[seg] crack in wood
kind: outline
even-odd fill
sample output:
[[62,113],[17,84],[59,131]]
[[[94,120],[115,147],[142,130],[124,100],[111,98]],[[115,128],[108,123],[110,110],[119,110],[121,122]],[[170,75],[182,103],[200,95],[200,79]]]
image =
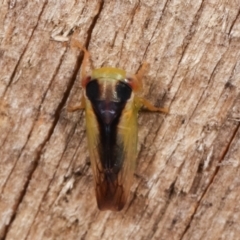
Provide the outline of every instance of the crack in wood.
[[229,35],[230,35],[233,28],[237,20],[240,15],[240,8],[236,16],[229,29],[228,34]]
[[[126,211],[115,215],[113,213],[98,213],[93,205],[88,204],[88,197],[81,202],[85,208],[90,208],[83,211],[77,199],[74,199],[74,195],[79,195],[88,186],[90,175],[89,164],[85,164],[86,155],[83,157],[79,166],[76,160],[77,154],[81,154],[82,146],[78,145],[84,138],[83,132],[80,132],[77,145],[75,139],[72,138],[77,135],[77,123],[74,122],[67,136],[64,131],[65,145],[63,145],[60,154],[52,163],[54,167],[46,174],[48,178],[37,186],[34,182],[38,173],[41,177],[41,166],[43,149],[47,152],[52,141],[56,137],[58,126],[63,126],[64,114],[62,110],[68,101],[71,91],[75,87],[76,80],[82,63],[82,52],[78,54],[77,61],[70,66],[74,69],[64,86],[64,91],[58,99],[53,112],[54,121],[48,124],[48,128],[38,146],[41,146],[27,159],[35,161],[20,171],[20,173],[29,170],[20,184],[11,183],[16,180],[14,170],[17,171],[16,161],[20,165],[33,140],[34,129],[40,118],[39,115],[44,109],[39,106],[47,103],[51,87],[55,87],[54,81],[58,77],[57,73],[65,66],[65,56],[68,54],[68,46],[62,56],[52,77],[42,93],[42,87],[37,94],[39,94],[38,101],[41,105],[36,107],[37,113],[31,115],[31,125],[28,125],[28,131],[24,136],[24,140],[15,144],[21,144],[19,157],[15,152],[12,162],[2,162],[3,169],[6,169],[8,173],[13,168],[9,175],[14,175],[7,179],[8,183],[7,187],[4,185],[2,209],[6,216],[6,211],[16,211],[3,218],[2,225],[8,224],[8,216],[11,218],[4,237],[11,238],[19,233],[25,235],[21,238],[26,239],[40,233],[43,237],[53,238],[59,237],[59,234],[88,238],[91,236],[165,239],[169,236],[184,239],[190,235],[205,231],[198,227],[199,215],[203,206],[208,206],[206,202],[211,194],[214,194],[213,188],[221,177],[222,169],[219,168],[225,164],[231,164],[229,156],[232,155],[233,143],[235,143],[239,133],[240,122],[226,122],[226,113],[235,112],[235,120],[238,121],[239,109],[229,107],[238,107],[233,101],[238,93],[238,74],[240,73],[237,64],[233,65],[239,59],[234,50],[239,48],[235,37],[225,36],[225,33],[235,35],[235,24],[237,24],[240,12],[230,3],[208,4],[207,1],[198,2],[193,9],[190,3],[184,3],[184,7],[168,1],[164,4],[164,19],[161,22],[161,12],[145,10],[145,13],[151,14],[139,24],[143,29],[152,27],[153,33],[147,31],[147,36],[154,43],[156,35],[156,49],[149,42],[146,45],[145,39],[141,40],[147,47],[144,52],[144,59],[146,56],[153,59],[156,50],[156,54],[162,51],[157,44],[162,44],[162,41],[154,31],[164,31],[164,34],[170,34],[163,44],[168,44],[164,49],[162,62],[155,61],[154,74],[165,77],[174,85],[168,96],[173,96],[169,101],[173,107],[178,107],[177,115],[169,115],[170,122],[158,126],[151,130],[151,136],[142,140],[145,144],[147,140],[156,141],[152,147],[153,153],[148,154],[142,145],[139,154],[142,160],[147,155],[147,163],[144,163],[139,172],[144,176],[138,180],[137,186]],[[49,7],[49,13],[52,17],[54,10],[59,14],[55,19],[58,26],[58,20],[68,24],[70,20],[73,20],[70,25],[77,26],[79,24],[85,27],[81,34],[86,34],[87,37],[83,43],[88,47],[90,43],[94,50],[97,45],[94,45],[99,36],[96,30],[113,18],[113,23],[116,15],[127,17],[124,22],[118,24],[113,37],[114,48],[119,49],[119,45],[124,43],[123,39],[116,39],[120,35],[122,37],[124,33],[127,41],[134,44],[138,39],[130,42],[132,36],[136,36],[135,31],[129,32],[132,27],[128,25],[131,19],[134,28],[137,24],[139,10],[142,11],[142,2],[135,2],[125,16],[121,11],[125,8],[117,8],[118,12],[114,8],[120,5],[111,5],[111,2],[101,0],[101,3],[96,2],[88,8],[87,4],[82,11],[77,11],[77,14],[71,19],[67,11],[59,12],[60,8]],[[189,81],[189,76],[195,76],[195,70],[199,70],[198,63],[191,68],[191,59],[193,59],[197,47],[192,51],[193,44],[203,44],[205,51],[199,53],[204,55],[198,55],[204,61],[204,56],[209,54],[203,70],[204,79],[192,79],[198,81],[203,81],[201,85],[199,82],[194,85],[194,93],[197,93],[198,96],[193,106],[186,109],[184,105],[188,100],[187,98],[181,102],[182,97],[189,96],[191,92],[185,91],[194,81]],[[29,26],[30,39],[26,39],[27,45],[21,45],[22,52],[17,54],[19,59],[14,59],[14,64],[10,73],[2,76],[7,76],[8,81],[3,92],[6,98],[15,85],[15,81],[31,42],[39,38],[37,25]],[[172,23],[180,23],[180,28],[183,27],[185,34],[175,41],[175,31],[172,31]],[[43,9],[38,9],[42,16],[38,16],[39,27],[49,18]],[[212,116],[216,122],[217,128],[208,130],[208,116]],[[169,63],[171,71],[166,71],[159,66],[162,65],[170,53]],[[109,50],[109,44],[103,39],[108,36],[100,33],[103,38],[98,42],[102,43],[101,48]],[[67,187],[77,185],[79,180],[80,190],[71,192]],[[206,120],[200,119],[196,114],[202,113],[199,110],[204,108]],[[2,146],[2,151],[11,147],[14,140],[6,140],[6,149]],[[49,28],[52,28],[51,21],[44,25],[44,35]],[[77,2],[70,3],[70,15],[72,10],[76,10]],[[101,10],[109,5],[116,14]],[[67,149],[71,150],[71,158],[66,157],[68,165],[64,165],[64,158],[69,153]],[[186,14],[189,17],[182,22],[178,14]],[[200,36],[200,38],[206,34],[206,41],[194,42]],[[141,59],[128,59],[136,65]],[[226,191],[221,196],[229,200],[228,192]],[[4,204],[5,199],[9,200],[11,195],[13,202]],[[227,220],[231,210],[228,211],[223,220]],[[36,195],[39,197],[38,203],[33,202]],[[124,60],[127,53],[123,51],[121,55]],[[31,72],[33,66],[30,66],[25,73]],[[219,142],[219,136],[228,136]],[[209,201],[209,207],[218,203]],[[159,94],[157,90],[153,91],[154,97]],[[223,70],[223,76],[215,75]],[[74,149],[71,149],[71,143],[75,141]],[[215,84],[220,87],[214,92]],[[166,29],[159,29],[163,23]],[[214,220],[218,219],[217,215],[221,210],[218,210]],[[226,55],[225,46],[230,51]],[[5,173],[1,175],[3,179],[7,177]],[[70,203],[76,204],[76,207],[69,206]],[[57,190],[54,180],[58,181]],[[215,30],[221,33],[213,35]],[[208,99],[213,100],[208,106]],[[58,173],[63,174],[63,181]],[[148,182],[146,175],[151,176]],[[150,84],[150,92],[154,86]],[[133,44],[133,54],[136,49]],[[234,12],[233,17],[228,14]],[[231,185],[227,185],[230,192]],[[182,114],[181,109],[187,113]],[[21,117],[19,122],[25,120]],[[196,129],[194,124],[199,124]],[[225,6],[227,10],[221,10]],[[105,54],[99,49],[99,53]],[[16,130],[16,138],[19,137]],[[198,133],[191,137],[192,133]],[[156,159],[163,156],[164,159]],[[69,204],[63,203],[69,200]],[[200,223],[204,225],[202,218]],[[82,115],[77,118],[81,120]],[[14,192],[17,187],[16,196]],[[119,221],[122,225],[118,227]],[[160,174],[167,174],[161,177]],[[30,202],[33,205],[27,206]],[[213,94],[211,99],[209,94]],[[164,147],[163,152],[159,152]],[[186,178],[184,175],[188,171]],[[213,233],[212,228],[209,233]],[[135,8],[136,5],[141,8]],[[197,192],[193,192],[197,188]]]
[[[183,41],[183,43],[186,42],[184,46],[183,44],[183,50],[180,58],[177,65],[180,66],[180,62],[181,63],[190,43],[193,36],[195,32],[196,25],[198,22],[200,18],[201,14],[203,10],[203,5],[205,1],[206,0],[202,0],[202,1],[199,8],[198,7],[197,13],[196,13],[193,21],[189,29],[188,33]],[[174,101],[176,96],[177,96],[183,82],[184,81],[181,81],[175,94],[172,100],[172,102]],[[177,67],[172,77],[172,79],[169,84],[170,85],[172,84],[173,80],[175,77],[178,71],[178,69]],[[171,106],[171,102],[169,107],[170,108]],[[192,30],[194,29],[195,31]],[[188,40],[185,40],[186,39]],[[185,76],[184,77],[185,79]]]
[[167,9],[167,7],[170,1],[167,0],[164,5],[163,9],[162,9],[160,18],[159,19],[157,24],[156,25],[155,30],[154,30],[152,35],[147,46],[146,47],[145,51],[143,55],[143,59],[145,58],[147,51],[148,50],[150,45],[151,45],[152,40],[154,37],[155,33],[158,28],[160,23],[161,23],[161,21],[166,9]]
[[10,77],[10,79],[3,93],[2,99],[5,95],[8,89],[12,83],[15,76],[18,68],[23,58],[28,47],[31,40],[32,40],[33,34],[34,34],[36,29],[37,29],[39,21],[42,15],[47,4],[47,2],[46,0],[44,4],[43,2],[43,5],[42,10],[41,10],[37,19],[36,24],[33,28],[30,36],[22,52],[14,69]]
[[88,36],[87,35],[86,45],[86,49],[88,49],[91,39],[93,30],[96,25],[97,22],[99,18],[103,8],[104,4],[104,0],[101,0],[99,4],[99,8],[97,13],[93,19],[87,32]]
[[[14,213],[10,221],[7,229],[8,229],[12,226],[11,225],[15,218],[17,210],[21,203],[27,191],[28,187],[36,168],[37,168],[39,160],[40,159],[42,150],[50,138],[54,129],[51,132],[51,127],[48,135],[47,135],[45,140],[43,141],[39,147],[38,151],[37,151],[35,159],[32,160],[32,163],[31,168],[24,184],[22,192],[20,192],[17,203],[15,204]],[[34,131],[35,125],[39,119],[39,118],[41,111],[40,111],[42,104],[44,101],[48,91],[61,65],[63,60],[64,54],[63,54],[60,60],[57,68],[50,82],[49,86],[46,91],[41,100],[41,102],[37,111],[38,112],[33,122],[32,128],[30,130],[25,143],[22,148],[21,152],[18,157],[6,181],[7,184],[7,182],[10,177],[13,173],[17,164],[25,149],[28,143],[32,133]],[[5,185],[4,183],[3,187],[3,191],[4,191]],[[55,127],[56,123],[54,124],[53,122],[53,127]]]
[[[201,205],[201,203],[205,196],[208,191],[212,185],[214,181],[214,180],[217,176],[219,170],[221,166],[218,164],[213,174],[212,175],[211,179],[210,179],[208,184],[204,190],[201,197],[197,203],[189,221],[189,223],[186,227],[181,236],[179,239],[182,240],[187,232],[191,225],[192,221],[194,218],[198,210]],[[238,123],[233,132],[229,142],[228,143],[219,161],[220,164],[224,159],[229,151],[231,145],[236,136],[236,135],[240,128],[240,123]]]
[[[61,101],[56,110],[54,120],[48,134],[45,139],[42,143],[36,155],[36,158],[32,162],[31,171],[30,169],[29,174],[22,190],[19,195],[18,200],[15,205],[13,210],[14,214],[12,215],[8,225],[4,228],[3,238],[5,238],[9,228],[10,228],[16,216],[17,210],[21,203],[25,195],[27,190],[33,174],[38,165],[39,160],[41,156],[41,152],[44,147],[51,137],[57,124],[59,120],[62,109],[66,103],[73,85],[75,81],[76,77],[81,65],[83,58],[81,54],[76,62],[75,70],[73,74],[67,89]],[[16,74],[17,69],[21,61],[21,60],[25,53],[31,40],[36,29],[37,29],[38,23],[42,15],[47,4],[47,2],[45,2],[41,11],[38,17],[37,23],[34,27],[32,32],[26,45],[11,76],[11,79],[8,84],[6,89],[10,86]],[[33,124],[26,141],[6,181],[6,183],[13,172],[20,157],[23,152],[34,129],[35,124]],[[100,5],[99,12],[95,17],[88,31],[87,45],[89,44],[91,37],[92,32],[103,6],[103,0]],[[57,74],[63,61],[64,56],[66,52],[66,49],[61,58],[54,74],[50,82],[50,86]],[[38,119],[40,114],[40,110],[42,103],[43,103],[48,91],[46,91],[39,105],[38,113],[34,121],[36,123]],[[4,190],[4,184],[3,186],[3,192]],[[5,90],[3,97],[6,92]],[[30,231],[31,227],[29,230]]]

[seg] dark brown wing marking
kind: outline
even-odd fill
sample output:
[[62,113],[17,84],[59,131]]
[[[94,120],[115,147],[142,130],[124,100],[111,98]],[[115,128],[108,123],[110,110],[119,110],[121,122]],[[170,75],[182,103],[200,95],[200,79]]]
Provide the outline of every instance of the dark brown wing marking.
[[120,118],[127,101],[131,97],[132,89],[126,83],[119,81],[116,85],[115,92],[108,98],[103,100],[101,97],[101,92],[99,84],[97,80],[91,80],[86,87],[86,94],[91,103],[98,122],[99,133],[99,141],[98,150],[102,167],[102,170],[98,168],[100,180],[96,182],[96,187],[98,206],[100,210],[108,209],[120,211],[126,202],[124,194],[123,187],[118,184],[118,174],[122,167],[124,159],[124,151],[123,142],[117,136],[117,129]]

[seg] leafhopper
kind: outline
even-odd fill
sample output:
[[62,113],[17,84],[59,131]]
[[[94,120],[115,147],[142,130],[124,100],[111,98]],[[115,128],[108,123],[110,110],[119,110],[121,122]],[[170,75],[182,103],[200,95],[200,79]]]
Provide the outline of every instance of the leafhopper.
[[95,186],[97,203],[99,210],[105,210],[120,211],[126,203],[132,183],[136,164],[138,131],[137,122],[138,111],[143,107],[150,111],[157,112],[168,113],[168,109],[155,107],[147,100],[140,96],[143,88],[142,78],[146,68],[146,64],[143,65],[137,74],[128,77],[125,71],[121,69],[110,67],[104,67],[92,70],[91,75],[86,74],[86,67],[90,57],[89,53],[79,42],[75,41],[72,45],[84,51],[84,55],[81,72],[81,82],[83,89],[83,93],[80,105],[68,107],[69,111],[85,110],[86,128],[91,165],[93,171]]

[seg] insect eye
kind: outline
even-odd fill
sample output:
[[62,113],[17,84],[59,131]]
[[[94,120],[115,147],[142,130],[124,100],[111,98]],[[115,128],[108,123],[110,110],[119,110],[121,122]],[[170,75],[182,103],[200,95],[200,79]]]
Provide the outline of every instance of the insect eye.
[[138,80],[136,76],[134,77],[129,77],[124,80],[127,85],[131,88],[133,92],[135,92],[139,91],[139,90],[141,87],[141,81]]
[[130,98],[132,91],[131,87],[126,83],[121,81],[119,81],[116,87],[116,90],[118,98],[122,101],[126,101]]
[[82,80],[82,86],[85,88],[88,83],[90,82],[91,78],[90,76],[86,77]]
[[125,79],[124,78],[125,83],[128,83],[126,84],[131,85],[133,81],[133,78],[129,77]]
[[86,94],[89,99],[93,101],[94,100],[96,100],[99,96],[99,85],[97,80],[95,79],[93,80],[92,80],[89,82],[88,83],[86,87]]

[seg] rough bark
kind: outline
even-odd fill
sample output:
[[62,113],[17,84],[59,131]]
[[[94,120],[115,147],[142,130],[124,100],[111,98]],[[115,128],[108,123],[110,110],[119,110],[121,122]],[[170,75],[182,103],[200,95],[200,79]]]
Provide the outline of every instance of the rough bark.
[[[0,151],[0,239],[187,239],[240,239],[240,164],[240,129],[240,0],[206,1],[162,0],[142,1],[128,0],[50,1],[12,1],[0,1],[0,142],[1,146]],[[170,106],[170,114],[165,115],[143,112],[139,118],[138,164],[128,204],[122,212],[101,212],[97,210],[85,133],[84,116],[83,112],[69,113],[65,109],[69,102],[75,103],[80,100],[81,92],[78,74],[82,61],[82,53],[77,49],[71,48],[70,42],[73,37],[86,45],[91,53],[93,65],[97,67],[109,65],[123,68],[132,73],[136,72],[142,62],[148,62],[151,68],[144,78],[145,84],[144,95],[158,106]]]

